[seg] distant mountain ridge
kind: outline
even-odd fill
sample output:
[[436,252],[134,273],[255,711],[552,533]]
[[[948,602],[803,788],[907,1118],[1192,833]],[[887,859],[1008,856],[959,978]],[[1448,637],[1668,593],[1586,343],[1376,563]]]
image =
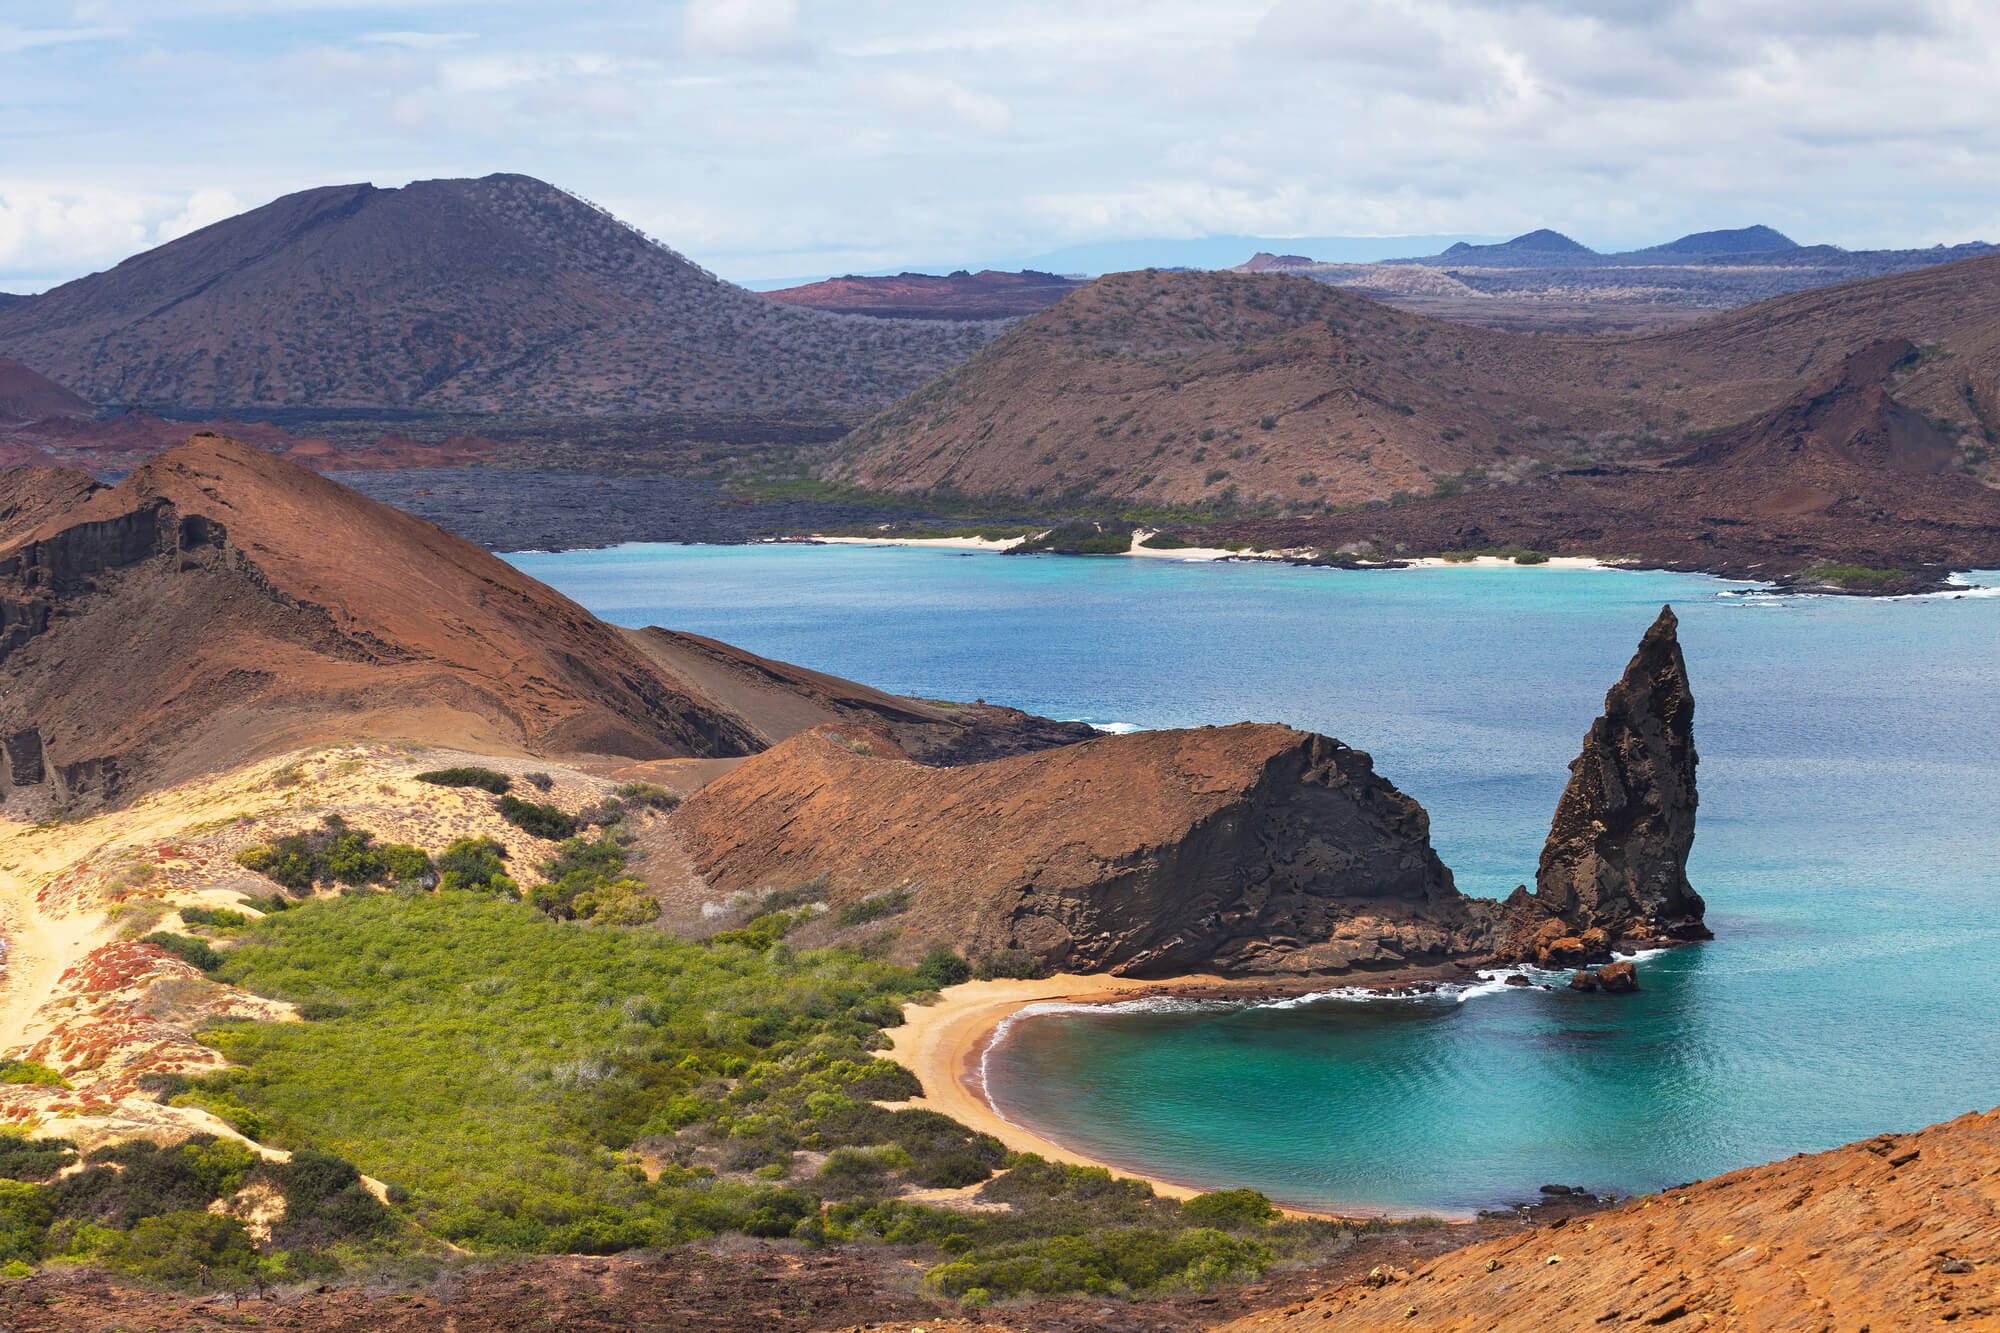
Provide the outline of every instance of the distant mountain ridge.
[[1649,265],[1775,263],[1803,265],[1848,264],[1869,266],[1869,273],[1882,271],[1883,260],[1906,259],[1902,267],[1994,252],[1998,247],[1983,242],[1909,250],[1851,251],[1828,245],[1802,245],[1772,227],[1761,225],[1691,233],[1660,244],[1629,251],[1599,252],[1551,229],[1539,229],[1493,245],[1455,244],[1436,254],[1387,260],[1382,263],[1497,268],[1628,267]]
[[341,184],[289,195],[37,296],[0,304],[0,353],[14,355],[97,403],[202,409],[262,405],[572,412],[691,411],[850,416],[885,403],[972,352],[995,331],[983,326],[865,320],[780,305],[729,284],[597,208],[529,176],[499,174],[482,178],[422,181],[397,189]]

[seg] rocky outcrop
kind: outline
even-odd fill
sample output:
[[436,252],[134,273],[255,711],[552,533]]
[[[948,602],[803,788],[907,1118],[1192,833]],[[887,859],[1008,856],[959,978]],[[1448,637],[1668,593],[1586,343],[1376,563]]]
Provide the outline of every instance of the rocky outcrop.
[[1435,965],[1491,945],[1500,907],[1463,897],[1430,846],[1424,809],[1375,771],[1370,757],[1334,739],[1277,725],[1240,725],[1104,737],[1049,751],[950,770],[913,764],[883,734],[827,727],[795,737],[707,786],[672,818],[678,834],[715,892],[759,893],[821,879],[835,908],[885,890],[906,889],[911,905],[894,922],[913,940],[945,939],[970,955],[1024,949],[1061,968],[1152,976],[1208,970],[1263,978]]
[[904,890],[909,907],[895,919],[910,949],[945,940],[971,956],[1021,949],[1060,969],[1154,975],[1207,971],[1264,979],[1418,970],[1471,961],[1533,960],[1554,968],[1610,962],[1617,941],[1703,938],[1702,903],[1684,876],[1695,811],[1692,705],[1670,610],[1662,611],[1592,729],[1557,812],[1535,895],[1523,889],[1505,903],[1462,896],[1430,845],[1426,812],[1375,770],[1369,756],[1327,736],[1256,724],[1108,736],[1053,750],[940,771],[914,762],[887,724],[910,734],[912,719],[888,715],[810,730],[742,764],[698,793],[672,818],[679,839],[715,896],[768,894],[815,882],[836,910],[885,891]]
[[1686,867],[1695,831],[1697,758],[1692,735],[1694,704],[1671,608],[1663,608],[1619,681],[1607,694],[1604,713],[1592,724],[1554,817],[1540,860],[1535,895],[1510,900],[1539,934],[1538,957],[1557,964],[1592,961],[1581,936],[1594,929],[1613,940],[1681,940],[1710,938],[1702,919],[1706,905],[1687,880]]

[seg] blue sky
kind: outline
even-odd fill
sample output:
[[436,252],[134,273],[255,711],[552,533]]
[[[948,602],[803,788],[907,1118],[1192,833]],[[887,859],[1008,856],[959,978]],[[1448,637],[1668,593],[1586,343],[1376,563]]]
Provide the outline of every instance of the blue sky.
[[1653,242],[1689,230],[1767,221],[1799,238],[1870,247],[2000,238],[2000,14],[1990,0],[1164,0],[990,0],[975,6],[883,0],[703,0],[666,4],[477,0],[0,0],[0,290],[34,291],[297,188],[520,170],[594,199],[724,275],[741,280],[909,265],[1004,262],[1077,243],[1139,237],[1508,234],[1548,225],[1600,246]]

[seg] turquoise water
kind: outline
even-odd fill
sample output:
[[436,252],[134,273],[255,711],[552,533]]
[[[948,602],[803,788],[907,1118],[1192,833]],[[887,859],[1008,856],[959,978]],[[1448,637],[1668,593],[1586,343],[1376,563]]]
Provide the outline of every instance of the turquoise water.
[[1586,727],[1661,602],[1675,604],[1696,698],[1702,808],[1690,877],[1708,899],[1717,941],[1643,960],[1639,996],[1594,997],[1518,989],[1432,999],[1031,1014],[1013,1023],[988,1060],[990,1090],[1005,1115],[1082,1151],[1191,1185],[1253,1185],[1288,1203],[1453,1211],[1522,1199],[1549,1180],[1633,1193],[2000,1103],[2000,872],[1994,810],[2000,791],[2000,596],[1880,600],[1730,596],[1731,584],[1671,573],[1455,568],[1371,573],[1133,560],[1089,561],[871,548],[638,546],[512,559],[612,621],[684,628],[902,692],[1006,702],[1055,716],[1154,727],[1268,718],[1328,732],[1373,753],[1380,769],[1431,810],[1435,843],[1467,892],[1500,895],[1531,876],[1549,816]]

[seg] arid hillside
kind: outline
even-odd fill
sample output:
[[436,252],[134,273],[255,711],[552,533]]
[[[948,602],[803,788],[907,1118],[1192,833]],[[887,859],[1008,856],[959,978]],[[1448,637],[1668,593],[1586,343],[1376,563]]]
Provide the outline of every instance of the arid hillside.
[[95,411],[93,405],[55,381],[10,358],[0,356],[0,424],[30,422],[59,417],[90,417]]
[[1853,352],[1767,414],[1700,440],[1679,456],[1566,468],[1503,487],[1479,488],[1399,505],[1316,516],[1254,520],[1231,528],[1242,539],[1278,547],[1308,546],[1371,553],[1528,548],[1559,554],[1632,557],[1646,564],[1801,582],[1864,592],[1900,592],[1932,587],[1953,570],[1990,568],[2000,561],[2000,490],[1967,473],[1965,437],[1903,401],[1940,367],[1905,339],[1886,339]]
[[0,307],[0,348],[102,404],[195,407],[286,405],[574,412],[691,411],[850,416],[882,405],[960,360],[991,335],[984,327],[857,319],[786,307],[724,282],[636,230],[551,185],[517,174],[424,182],[388,191],[364,184],[325,187],[290,195],[33,298]]
[[1016,318],[1040,312],[1081,284],[1076,280],[1038,271],[1003,272],[987,269],[974,274],[962,270],[942,276],[908,272],[891,277],[847,276],[764,293],[767,300],[849,314],[904,318],[974,320]]
[[396,739],[546,756],[592,754],[638,759],[745,756],[802,727],[851,717],[890,722],[913,749],[951,752],[969,732],[1006,733],[1018,722],[1052,728],[1043,744],[1091,733],[1000,710],[950,711],[764,662],[763,689],[721,691],[720,673],[760,662],[717,645],[698,655],[616,629],[480,548],[253,446],[211,434],[156,457],[113,489],[66,469],[17,469],[0,475],[0,754],[8,808],[116,799],[275,751],[328,740]]
[[1923,362],[1898,376],[1896,399],[1965,435],[1976,455],[2000,425],[1993,385],[2000,368],[2000,256],[1793,294],[1658,333],[1594,337],[1516,335],[1412,314],[1306,279],[1276,274],[1128,273],[1101,279],[1030,320],[850,435],[834,472],[845,480],[887,489],[1049,497],[1089,496],[1177,505],[1230,498],[1305,512],[1511,483],[1550,468],[1671,449],[1676,441],[1763,414],[1838,366],[1844,356],[1884,337],[1905,336],[1924,349]]
[[1967,1116],[1911,1134],[1885,1134],[1824,1153],[1799,1156],[1639,1199],[1612,1212],[1454,1251],[1413,1271],[1386,1267],[1293,1305],[1227,1323],[1222,1333],[1352,1333],[1392,1329],[1417,1333],[1545,1333],[1556,1329],[1631,1328],[1709,1329],[1721,1333],[1821,1333],[1825,1330],[1989,1329],[2000,1326],[2000,1287],[1996,1287],[1995,1217],[2000,1205],[2000,1112]]

